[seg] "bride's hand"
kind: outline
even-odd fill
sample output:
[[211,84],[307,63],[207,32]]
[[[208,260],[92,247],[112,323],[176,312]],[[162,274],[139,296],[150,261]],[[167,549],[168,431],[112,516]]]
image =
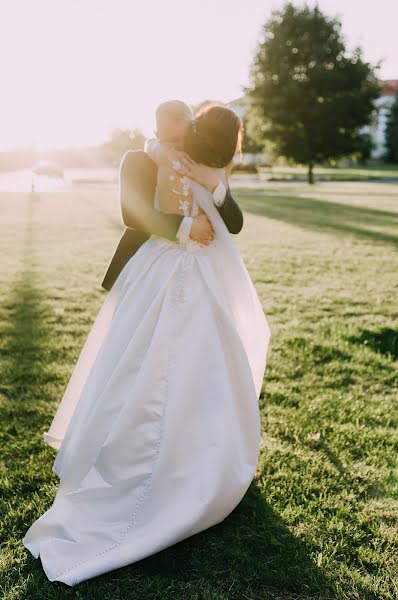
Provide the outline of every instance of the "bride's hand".
[[219,179],[213,168],[205,165],[196,163],[189,158],[190,162],[184,163],[181,170],[181,174],[188,177],[192,179],[207,189],[212,194],[219,183]]
[[191,229],[190,234],[191,239],[200,243],[204,245],[209,245],[213,241],[214,237],[214,230],[206,214],[198,214],[193,220]]
[[192,159],[184,152],[171,147],[164,145],[161,152],[159,156],[160,160],[160,166],[168,167],[174,170],[179,174],[183,176],[193,163]]

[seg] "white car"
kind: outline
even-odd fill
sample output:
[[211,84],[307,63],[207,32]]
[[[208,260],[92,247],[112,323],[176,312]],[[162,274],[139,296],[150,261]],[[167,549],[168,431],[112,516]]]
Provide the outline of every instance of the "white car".
[[39,160],[32,168],[32,172],[37,175],[45,175],[49,177],[56,177],[63,178],[64,176],[63,169],[58,165],[54,162],[50,160]]

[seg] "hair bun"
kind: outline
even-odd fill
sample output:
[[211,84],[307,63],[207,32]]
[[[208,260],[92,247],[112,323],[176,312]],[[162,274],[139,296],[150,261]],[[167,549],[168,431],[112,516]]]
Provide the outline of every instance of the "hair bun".
[[231,110],[221,106],[212,106],[198,115],[191,123],[186,136],[184,146],[185,151],[197,162],[216,168],[222,168],[228,165],[231,161],[236,151],[241,124],[240,118]]

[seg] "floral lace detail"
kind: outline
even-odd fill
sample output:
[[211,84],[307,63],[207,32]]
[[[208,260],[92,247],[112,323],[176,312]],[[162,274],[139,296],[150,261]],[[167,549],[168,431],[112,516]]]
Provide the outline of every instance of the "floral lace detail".
[[189,212],[190,204],[188,200],[179,200],[179,210],[183,211],[184,217],[190,216],[190,210]]
[[189,180],[187,177],[183,176],[180,180],[181,181],[183,185],[183,189],[182,193],[185,197],[189,195],[191,188]]
[[198,215],[199,213],[199,209],[197,203],[196,204],[195,199],[193,199],[192,203],[191,216],[194,217]]
[[[183,176],[184,177],[178,177],[179,182],[182,184],[182,191],[172,188],[172,192],[177,196],[183,196],[183,199],[179,199],[179,209],[185,217],[190,216],[190,202],[187,198],[191,192],[191,188],[190,181],[187,177]],[[172,174],[169,178],[170,181],[174,181],[177,177]]]

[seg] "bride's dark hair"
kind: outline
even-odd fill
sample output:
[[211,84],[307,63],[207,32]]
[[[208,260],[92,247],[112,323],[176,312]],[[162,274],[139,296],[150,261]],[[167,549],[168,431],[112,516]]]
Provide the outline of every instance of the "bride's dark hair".
[[222,168],[229,164],[240,147],[242,132],[242,124],[241,120],[235,112],[227,108],[220,105],[210,105],[201,110],[201,111],[191,123],[186,134],[184,142],[184,149],[195,162],[201,163],[211,167]]

